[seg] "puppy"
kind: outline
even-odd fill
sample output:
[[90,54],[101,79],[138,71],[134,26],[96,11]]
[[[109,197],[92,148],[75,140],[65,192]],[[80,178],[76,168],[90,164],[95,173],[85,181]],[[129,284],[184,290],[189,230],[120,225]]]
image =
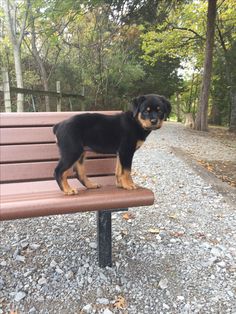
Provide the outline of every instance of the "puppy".
[[131,177],[131,169],[133,156],[135,152],[143,143],[152,130],[161,129],[163,122],[169,115],[171,111],[171,105],[165,97],[154,94],[139,96],[133,100],[133,110],[111,116],[95,113],[87,113],[74,116],[53,126],[53,131],[56,136],[57,142],[60,152],[60,159],[54,173],[55,178],[61,190],[67,195],[72,195],[78,193],[77,189],[71,187],[67,180],[69,170],[73,165],[78,179],[85,187],[93,189],[101,187],[99,185],[90,181],[85,173],[84,167],[85,153],[87,148],[98,153],[117,154],[116,177],[116,186],[130,190],[137,188]]

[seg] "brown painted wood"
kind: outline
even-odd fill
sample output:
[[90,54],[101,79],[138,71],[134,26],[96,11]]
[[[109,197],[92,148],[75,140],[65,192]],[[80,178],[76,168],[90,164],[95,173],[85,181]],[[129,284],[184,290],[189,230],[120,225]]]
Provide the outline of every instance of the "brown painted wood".
[[[45,194],[53,192],[57,192],[60,191],[57,184],[55,180],[44,180],[46,181],[23,182],[17,183],[13,183],[1,184],[0,187],[1,201],[6,202],[11,202],[21,197],[21,200],[26,195],[27,199],[32,197],[32,195],[37,194]],[[103,186],[111,185],[115,185],[115,176],[113,175],[111,176],[97,177],[93,177],[91,180],[100,184]],[[68,180],[71,186],[75,187],[79,189],[87,189],[76,179],[72,179],[74,178]]]
[[[17,162],[34,161],[57,160],[59,157],[58,146],[54,143],[46,143],[42,144],[27,144],[19,145],[5,145],[1,146],[0,150],[0,163],[8,163]],[[115,155],[107,154],[97,154],[93,152],[86,152],[86,158],[106,158],[115,157]]]
[[53,134],[52,127],[29,127],[24,127],[20,128],[1,128],[0,131],[1,143],[2,145],[11,144],[18,144],[37,143],[46,143],[55,142],[55,135]]
[[33,195],[27,200],[27,194],[19,196],[17,199],[12,198],[12,201],[6,201],[1,204],[0,220],[7,220],[21,218],[34,217],[50,215],[74,213],[84,211],[94,211],[108,209],[115,209],[140,206],[149,205],[153,204],[153,193],[149,190],[141,188],[129,191],[117,188],[114,186],[105,186],[101,188],[93,190],[80,190],[79,195],[69,196],[65,196],[59,191],[54,191],[50,193],[37,193]]
[[[87,112],[50,112],[22,113],[1,113],[0,116],[0,123],[1,127],[14,127],[21,126],[19,127],[28,126],[51,126],[57,123],[74,115],[86,113]],[[112,115],[120,113],[122,111],[99,111],[98,113],[106,114],[108,115]]]
[[1,146],[0,161],[0,163],[5,163],[20,162],[29,161],[50,160],[57,160],[59,156],[58,148],[55,143],[44,143],[46,144],[41,144],[17,145],[7,145]]
[[[30,162],[24,163],[2,164],[0,165],[1,179],[1,183],[24,181],[29,181],[42,180],[53,179],[53,175],[55,167],[56,167],[57,163],[56,161],[48,161],[44,162]],[[105,159],[96,159],[86,160],[85,163],[86,174],[89,176],[102,175],[110,174],[114,174],[116,159],[114,158],[107,158]],[[71,169],[70,175],[73,174]]]
[[[1,203],[0,220],[33,217],[58,214],[72,213],[82,211],[113,209],[147,205],[152,205],[154,200],[153,193],[149,190],[140,188],[132,191],[116,188],[114,172],[115,170],[116,156],[96,154],[92,152],[87,152],[88,159],[85,164],[86,172],[89,176],[93,176],[92,180],[102,185],[102,189],[88,190],[81,185],[77,179],[69,179],[71,185],[79,188],[79,194],[74,196],[65,196],[60,190],[56,182],[53,178],[54,169],[57,163],[58,155],[58,150],[52,130],[52,126],[56,123],[78,113],[76,112],[51,113],[0,113],[0,175],[2,184],[0,186]],[[103,112],[106,114],[113,114],[119,112]]]

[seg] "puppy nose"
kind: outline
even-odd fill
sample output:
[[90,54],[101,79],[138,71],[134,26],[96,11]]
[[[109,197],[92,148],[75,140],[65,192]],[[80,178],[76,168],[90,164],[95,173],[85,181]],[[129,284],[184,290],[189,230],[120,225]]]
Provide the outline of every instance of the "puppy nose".
[[151,123],[154,124],[158,123],[157,122],[157,119],[151,119]]

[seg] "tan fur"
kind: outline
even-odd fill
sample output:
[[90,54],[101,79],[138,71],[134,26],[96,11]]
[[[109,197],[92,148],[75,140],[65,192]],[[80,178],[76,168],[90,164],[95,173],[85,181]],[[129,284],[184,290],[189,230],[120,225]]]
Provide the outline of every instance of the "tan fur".
[[121,187],[128,190],[137,189],[137,188],[132,179],[130,170],[125,169],[121,169],[121,166],[122,165],[118,166],[119,170],[119,172],[122,171],[120,172],[122,173],[117,173],[117,179],[116,181],[117,187]]
[[82,184],[84,184],[86,188],[91,189],[95,189],[100,187],[100,185],[89,180],[87,176],[86,176],[84,163],[84,159],[85,155],[83,154],[80,159],[80,160],[76,162],[74,168],[78,175],[78,177]]
[[149,120],[145,120],[141,118],[141,113],[139,113],[138,116],[138,120],[141,125],[144,129],[147,129],[152,127],[151,121]]
[[122,167],[120,161],[119,156],[117,156],[116,165],[115,176],[116,174],[116,185],[119,187],[121,187],[120,177],[122,173]]
[[77,189],[71,187],[68,182],[67,179],[69,175],[69,170],[67,170],[63,173],[62,177],[61,186],[62,184],[63,192],[67,195],[69,195],[78,194],[78,193]]
[[137,118],[141,126],[145,129],[153,129],[154,126],[157,129],[161,128],[163,124],[163,120],[158,120],[157,124],[155,125],[152,124],[150,120],[142,119],[141,114],[142,113],[139,113]]
[[143,145],[144,141],[140,140],[138,142],[137,140],[136,147],[136,151],[138,149]]
[[159,120],[157,124],[157,129],[161,128],[163,124],[163,120]]

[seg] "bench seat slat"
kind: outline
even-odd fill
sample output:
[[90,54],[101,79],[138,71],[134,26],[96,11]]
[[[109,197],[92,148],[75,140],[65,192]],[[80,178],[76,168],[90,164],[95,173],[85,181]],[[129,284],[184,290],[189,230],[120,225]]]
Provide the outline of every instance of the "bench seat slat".
[[[6,202],[10,202],[16,199],[26,197],[27,199],[33,197],[31,196],[36,194],[38,195],[46,193],[57,192],[64,194],[60,190],[55,180],[46,180],[42,181],[13,183],[0,184],[1,201]],[[112,176],[107,176],[93,177],[92,180],[102,185],[115,185],[115,175],[110,175]],[[72,186],[79,189],[87,189],[76,179],[72,178],[68,180],[71,185]]]
[[[1,164],[0,166],[1,178],[1,182],[5,183],[9,182],[26,181],[30,181],[48,179],[52,179],[53,177],[54,170],[57,164],[57,161],[49,161],[43,162],[44,161],[40,162],[15,163],[9,164]],[[103,159],[89,159],[85,161],[85,170],[87,175],[89,176],[114,174],[115,169],[116,159],[114,158],[107,158]],[[71,169],[70,175],[73,174]]]
[[[17,162],[47,160],[57,160],[59,157],[58,147],[53,143],[35,144],[21,145],[19,150],[19,145],[4,145],[0,147],[1,152],[0,153],[0,163],[8,163]],[[93,152],[86,152],[86,158],[98,158],[105,157],[105,158],[116,157],[113,155],[105,154],[97,154]]]
[[[78,195],[72,196],[66,196],[57,189],[46,193],[42,192],[32,193],[29,191],[27,192],[32,194],[27,199],[28,194],[22,194],[15,198],[14,195],[8,195],[7,199],[2,200],[0,215],[0,220],[8,220],[12,219],[34,217],[59,214],[64,214],[88,211],[104,210],[104,208],[111,209],[109,210],[122,208],[152,205],[154,198],[152,191],[144,188],[129,191],[116,188],[115,185],[108,185],[98,189],[93,190],[89,189],[84,189],[80,190]],[[37,182],[37,184],[43,184],[47,188],[47,182]],[[112,195],[113,196],[108,198],[108,195]]]

